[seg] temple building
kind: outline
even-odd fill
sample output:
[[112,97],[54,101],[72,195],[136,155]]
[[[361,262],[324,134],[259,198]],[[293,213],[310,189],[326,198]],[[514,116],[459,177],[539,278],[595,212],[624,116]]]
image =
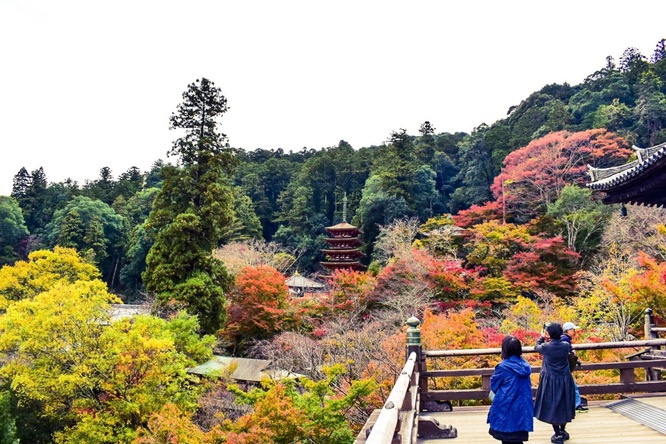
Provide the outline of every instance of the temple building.
[[365,270],[366,266],[360,263],[360,258],[364,256],[360,249],[363,244],[358,237],[362,232],[360,229],[346,222],[347,200],[345,195],[343,206],[343,221],[336,225],[324,228],[329,236],[325,240],[329,247],[321,250],[327,257],[327,261],[320,263],[330,272],[340,269]]
[[603,192],[602,202],[606,204],[623,203],[662,207],[666,204],[666,142],[649,148],[641,148],[635,147],[637,159],[623,165],[607,168],[594,168],[588,165],[588,172],[592,181],[586,185],[593,190]]
[[360,229],[346,222],[343,222],[336,225],[324,228],[329,236],[325,240],[329,247],[322,250],[328,260],[325,262],[321,262],[321,265],[331,272],[338,269],[343,269],[362,270],[366,268],[359,260],[364,256],[360,249],[362,243],[357,236],[362,233]]
[[302,298],[303,297],[313,297],[326,292],[326,285],[311,279],[301,276],[297,271],[296,273],[286,280],[286,284],[289,289],[289,295],[292,297]]

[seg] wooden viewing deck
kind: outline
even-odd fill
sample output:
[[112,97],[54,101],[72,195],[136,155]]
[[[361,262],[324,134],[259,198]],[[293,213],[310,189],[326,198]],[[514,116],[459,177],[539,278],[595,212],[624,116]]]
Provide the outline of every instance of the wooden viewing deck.
[[[407,322],[407,360],[382,408],[373,412],[356,438],[355,444],[424,444],[449,442],[482,443],[498,442],[489,435],[486,420],[489,407],[456,407],[460,400],[487,400],[493,368],[463,368],[444,370],[430,370],[427,365],[428,360],[452,357],[499,355],[501,349],[422,350],[418,318],[410,318]],[[639,443],[666,442],[666,380],[662,377],[666,370],[666,339],[658,338],[666,329],[655,325],[652,310],[647,308],[645,319],[645,340],[603,343],[573,344],[575,350],[628,349],[641,350],[629,356],[629,361],[586,363],[574,372],[605,371],[615,375],[620,381],[578,385],[581,395],[611,395],[619,400],[591,402],[589,412],[582,413],[566,428],[572,437],[568,444],[591,443]],[[428,383],[440,378],[471,377],[481,378],[480,387],[460,389],[436,389]],[[553,431],[550,425],[535,420],[535,430],[530,436],[530,442],[550,442]],[[523,347],[523,353],[535,353],[534,347]],[[540,367],[532,366],[532,373],[540,373]],[[645,380],[637,380],[637,375],[644,375]]]
[[[629,444],[666,443],[666,435],[639,423],[619,413],[614,412],[605,406],[617,401],[594,401],[589,403],[589,412],[577,414],[573,422],[567,425],[567,430],[572,437],[566,443],[573,444],[609,444],[616,443]],[[453,444],[457,443],[474,444],[495,444],[500,443],[488,434],[488,427],[486,420],[489,407],[456,407],[450,412],[439,412],[430,414],[442,424],[452,424],[457,428],[458,436],[453,439],[417,439],[416,444]],[[534,432],[530,433],[528,443],[541,444],[549,444],[553,431],[550,425],[534,419]],[[662,396],[653,396],[645,398],[635,397],[637,401],[660,408],[666,416],[666,393]]]

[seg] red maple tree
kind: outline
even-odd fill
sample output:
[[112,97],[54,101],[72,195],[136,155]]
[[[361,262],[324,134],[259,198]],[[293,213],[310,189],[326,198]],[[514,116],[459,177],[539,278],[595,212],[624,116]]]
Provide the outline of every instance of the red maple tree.
[[223,333],[238,343],[246,339],[259,339],[271,337],[280,330],[285,317],[287,296],[288,289],[285,282],[285,277],[275,269],[269,266],[243,267],[236,277],[236,282],[229,298],[228,315],[228,323]]
[[632,152],[627,141],[616,134],[603,129],[593,129],[579,132],[562,131],[550,133],[507,155],[501,172],[494,180],[491,190],[497,202],[501,203],[505,211],[511,214],[519,220],[525,221],[545,212],[547,204],[556,201],[565,185],[584,183],[587,179],[587,165],[603,167],[625,162]]

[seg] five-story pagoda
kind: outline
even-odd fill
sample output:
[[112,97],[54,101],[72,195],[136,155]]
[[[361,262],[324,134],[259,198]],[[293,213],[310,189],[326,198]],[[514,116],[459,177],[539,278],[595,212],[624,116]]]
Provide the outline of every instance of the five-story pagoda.
[[331,272],[340,269],[362,270],[366,268],[359,260],[365,255],[359,250],[363,244],[358,237],[363,231],[346,222],[346,196],[344,197],[343,218],[342,222],[336,225],[324,228],[329,236],[325,240],[329,247],[321,251],[327,256],[327,261],[320,264]]

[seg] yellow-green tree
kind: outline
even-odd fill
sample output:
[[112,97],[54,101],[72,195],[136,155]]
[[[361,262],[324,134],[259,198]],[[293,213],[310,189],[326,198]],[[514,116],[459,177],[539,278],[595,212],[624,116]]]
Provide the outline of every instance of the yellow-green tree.
[[5,310],[0,316],[0,382],[9,387],[17,403],[12,407],[21,414],[16,415],[18,433],[22,442],[45,443],[120,443],[133,441],[138,428],[146,425],[151,415],[167,403],[172,403],[191,413],[195,408],[199,389],[193,387],[186,369],[211,357],[212,337],[199,338],[196,318],[183,314],[168,321],[149,316],[140,316],[115,322],[110,317],[110,303],[120,302],[88,266],[71,250],[58,250],[54,252],[37,252],[29,262],[2,269]]
[[9,303],[28,298],[32,298],[41,293],[50,289],[59,284],[69,284],[79,281],[91,281],[100,278],[100,272],[95,266],[83,261],[75,249],[55,247],[53,251],[47,250],[40,250],[30,253],[27,261],[18,261],[12,266],[6,266],[0,269],[0,312],[6,309]]
[[[180,341],[176,333],[189,330],[189,338],[196,337],[197,323],[188,322],[191,318],[182,316],[170,322],[150,316],[138,316],[131,321],[127,319],[117,322],[106,328],[98,340],[99,349],[96,354],[90,354],[80,365],[91,370],[91,375],[86,379],[92,390],[87,394],[83,393],[72,401],[72,408],[76,416],[76,424],[56,434],[56,443],[96,443],[100,444],[127,443],[134,441],[138,428],[146,426],[150,417],[169,403],[177,406],[180,410],[191,414],[195,411],[202,386],[190,386],[191,380],[186,370],[195,364],[194,360],[183,351],[183,346],[192,341]],[[211,337],[202,342],[196,355],[210,357]],[[191,324],[183,330],[183,325],[170,324]]]
[[352,382],[346,394],[342,395],[336,394],[335,387],[343,381],[344,366],[340,364],[325,368],[326,378],[319,381],[310,380],[303,378],[301,382],[304,387],[300,388],[293,381],[289,380],[276,383],[266,380],[262,382],[262,387],[245,392],[231,385],[230,389],[237,397],[237,402],[253,405],[253,411],[233,423],[227,422],[223,425],[227,428],[224,442],[251,444],[283,444],[300,443],[337,444],[352,443],[357,432],[352,428],[347,416],[357,409],[366,407],[365,401],[375,388],[377,383],[369,379]]
[[[104,282],[96,281],[81,281],[71,284],[61,282],[31,298],[27,298],[11,303],[0,319],[0,358],[5,362],[0,371],[0,379],[8,385],[18,402],[19,413],[22,406],[30,406],[31,416],[20,415],[17,424],[22,442],[31,434],[27,430],[39,424],[44,434],[48,435],[56,429],[71,423],[75,420],[75,413],[71,407],[74,399],[93,392],[94,386],[91,382],[93,369],[84,364],[93,349],[98,348],[98,340],[108,320],[108,304],[117,298],[108,293]],[[33,424],[26,424],[23,419]]]
[[537,331],[541,331],[543,314],[536,301],[520,296],[518,296],[513,304],[510,305],[507,310],[507,315],[502,322],[500,329],[503,333],[509,334],[518,329]]
[[604,261],[596,265],[589,271],[583,274],[578,295],[573,302],[579,314],[578,323],[584,326],[594,327],[595,335],[607,340],[615,341],[628,339],[632,326],[642,318],[642,313],[645,307],[636,300],[631,283],[639,274],[638,265],[633,257],[624,254],[616,248],[612,248],[604,258]]

